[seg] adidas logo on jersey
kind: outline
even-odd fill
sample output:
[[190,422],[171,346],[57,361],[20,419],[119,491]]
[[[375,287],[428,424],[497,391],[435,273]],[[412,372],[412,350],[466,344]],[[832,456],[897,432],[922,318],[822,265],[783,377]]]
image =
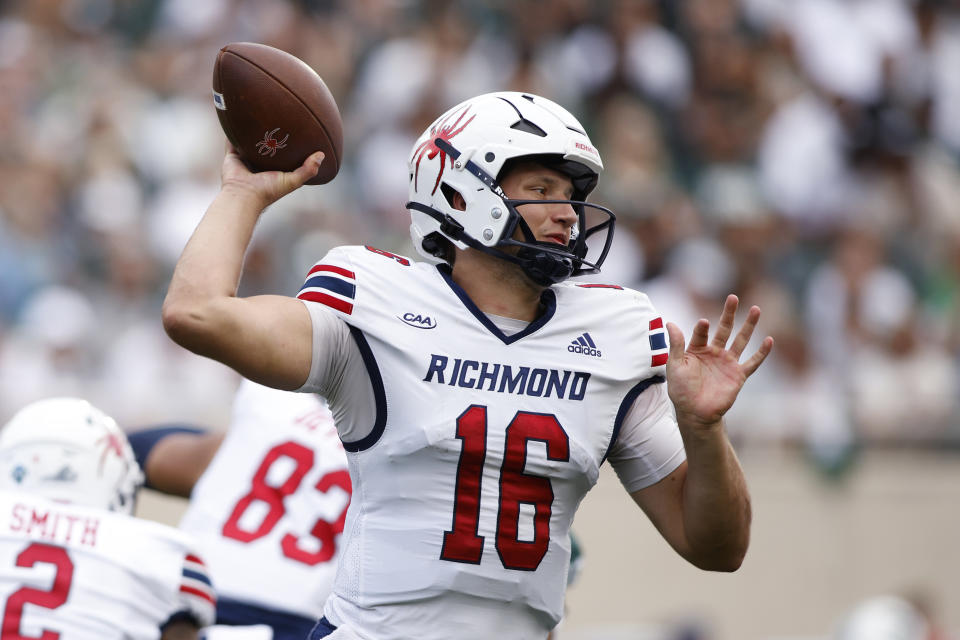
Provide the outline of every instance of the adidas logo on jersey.
[[570,352],[596,357],[601,357],[602,355],[600,350],[599,350],[589,334],[586,332],[572,341],[566,349]]

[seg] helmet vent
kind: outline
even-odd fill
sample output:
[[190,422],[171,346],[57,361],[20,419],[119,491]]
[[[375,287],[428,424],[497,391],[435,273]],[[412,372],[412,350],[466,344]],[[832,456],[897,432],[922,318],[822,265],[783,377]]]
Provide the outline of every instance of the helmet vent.
[[[547,136],[546,132],[532,122],[525,118],[519,109],[513,103],[506,99],[501,97],[500,99],[507,103],[517,114],[519,120],[513,124],[510,128],[543,137]],[[523,96],[526,98],[533,100],[528,96]]]
[[546,132],[536,125],[528,120],[521,118],[509,128],[540,136],[538,137],[546,137]]

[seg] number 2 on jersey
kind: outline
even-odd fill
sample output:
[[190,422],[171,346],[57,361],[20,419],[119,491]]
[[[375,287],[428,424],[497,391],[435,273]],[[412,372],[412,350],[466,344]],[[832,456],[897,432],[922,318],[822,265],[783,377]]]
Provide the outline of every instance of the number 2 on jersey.
[[[553,414],[518,412],[506,430],[505,452],[499,480],[500,486],[495,547],[505,569],[535,571],[548,550],[550,535],[549,529],[554,495],[550,478],[525,473],[528,441],[534,440],[545,443],[547,459],[558,461],[569,461],[569,438]],[[456,436],[463,443],[457,473],[452,528],[445,532],[440,559],[473,564],[480,564],[485,538],[479,535],[481,484],[487,445],[487,411],[484,405],[472,405],[458,418]],[[533,540],[519,540],[520,504],[529,504],[534,506]]]
[[60,633],[44,629],[40,636],[25,636],[20,634],[20,627],[24,606],[28,604],[49,609],[55,609],[66,603],[72,581],[74,565],[64,548],[41,543],[33,543],[26,547],[16,558],[16,566],[29,568],[41,563],[54,565],[56,569],[50,588],[45,590],[28,587],[23,587],[10,595],[4,609],[0,634],[0,640],[59,640]]
[[[222,535],[245,543],[249,543],[270,533],[285,513],[284,499],[297,491],[304,477],[314,465],[314,453],[312,449],[292,441],[287,441],[274,446],[269,450],[252,478],[250,491],[237,502],[222,529]],[[301,547],[300,538],[289,532],[281,538],[281,550],[286,557],[311,566],[333,559],[335,551],[335,537],[343,531],[349,501],[333,522],[319,518],[309,533],[320,541],[319,549],[312,551]],[[324,474],[313,488],[323,494],[337,486],[350,496],[351,482],[348,471],[341,469]],[[289,476],[278,486],[268,484],[267,477],[271,468],[281,458],[292,460],[295,466]],[[258,526],[252,529],[242,528],[240,521],[246,511],[256,501],[267,505],[268,510]]]

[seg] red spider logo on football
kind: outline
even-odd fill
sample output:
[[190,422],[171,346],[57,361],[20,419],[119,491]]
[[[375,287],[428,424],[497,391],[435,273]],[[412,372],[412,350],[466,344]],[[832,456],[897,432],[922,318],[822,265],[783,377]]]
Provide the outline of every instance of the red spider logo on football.
[[273,136],[279,131],[279,127],[274,129],[264,134],[263,140],[259,141],[256,146],[258,153],[262,156],[267,155],[271,157],[275,155],[277,151],[286,147],[286,143],[289,138],[289,133],[282,140],[278,140]]

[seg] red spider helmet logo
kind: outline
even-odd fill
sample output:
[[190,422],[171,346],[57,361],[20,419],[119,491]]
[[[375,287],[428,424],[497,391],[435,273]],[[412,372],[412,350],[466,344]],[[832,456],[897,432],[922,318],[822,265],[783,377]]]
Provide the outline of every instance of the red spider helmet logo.
[[[445,167],[447,155],[444,151],[438,148],[435,142],[438,138],[448,142],[457,135],[474,119],[475,115],[471,115],[469,119],[460,124],[469,111],[469,104],[459,114],[453,113],[437,125],[431,128],[429,139],[418,146],[413,153],[416,158],[414,178],[414,188],[416,188],[420,162],[425,154],[428,160],[433,160],[439,153],[440,157],[440,170],[430,195],[434,195],[440,183]],[[453,167],[453,158],[450,158],[451,168]],[[455,122],[449,122],[457,115]]]
[[108,456],[112,453],[123,460],[124,454],[123,444],[119,436],[113,433],[107,433],[97,441],[98,446],[102,443],[103,447],[99,466],[101,473]]

